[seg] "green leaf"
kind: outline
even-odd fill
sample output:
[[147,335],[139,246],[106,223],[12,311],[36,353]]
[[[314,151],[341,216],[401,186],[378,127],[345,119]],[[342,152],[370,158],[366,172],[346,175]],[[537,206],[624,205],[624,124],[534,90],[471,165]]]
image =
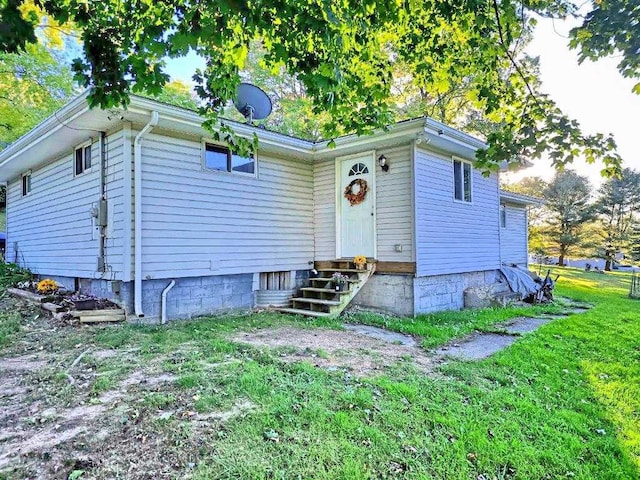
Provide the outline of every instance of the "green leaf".
[[84,470],[74,470],[69,474],[68,479],[69,480],[76,480],[86,473]]

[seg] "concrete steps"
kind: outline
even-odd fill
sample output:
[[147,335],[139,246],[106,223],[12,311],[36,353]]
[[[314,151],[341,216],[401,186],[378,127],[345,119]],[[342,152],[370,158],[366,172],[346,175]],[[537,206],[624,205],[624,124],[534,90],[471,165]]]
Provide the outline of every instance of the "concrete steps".
[[[291,307],[284,307],[275,309],[281,312],[316,317],[337,317],[348,305],[374,272],[376,263],[368,263],[365,269],[357,269],[353,263],[348,260],[336,260],[331,263],[332,268],[326,268],[317,269],[318,277],[308,279],[311,286],[300,289],[300,296],[291,298]],[[336,272],[348,277],[342,290],[335,290],[335,284],[331,277]]]

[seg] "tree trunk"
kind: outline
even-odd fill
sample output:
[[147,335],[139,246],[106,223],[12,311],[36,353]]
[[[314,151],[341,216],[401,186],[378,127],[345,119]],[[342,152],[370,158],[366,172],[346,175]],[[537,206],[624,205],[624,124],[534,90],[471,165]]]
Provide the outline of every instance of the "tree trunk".
[[559,257],[559,261],[558,262],[559,266],[565,266],[564,261],[564,253],[560,253]]
[[611,271],[612,263],[611,259],[606,258],[604,270],[607,271]]

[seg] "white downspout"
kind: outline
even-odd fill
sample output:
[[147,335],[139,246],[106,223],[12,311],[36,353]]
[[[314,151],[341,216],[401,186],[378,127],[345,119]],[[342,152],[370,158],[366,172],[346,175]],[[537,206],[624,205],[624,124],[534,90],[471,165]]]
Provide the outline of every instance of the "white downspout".
[[159,119],[159,115],[157,111],[152,111],[150,120],[135,138],[134,143],[134,244],[134,305],[135,315],[139,317],[145,316],[142,310],[142,216],[141,212],[142,196],[142,153],[141,142],[144,136],[150,132],[158,123]]
[[167,322],[166,311],[166,299],[167,295],[172,288],[173,288],[175,284],[175,280],[171,280],[171,281],[163,291],[161,295],[161,324],[165,324]]

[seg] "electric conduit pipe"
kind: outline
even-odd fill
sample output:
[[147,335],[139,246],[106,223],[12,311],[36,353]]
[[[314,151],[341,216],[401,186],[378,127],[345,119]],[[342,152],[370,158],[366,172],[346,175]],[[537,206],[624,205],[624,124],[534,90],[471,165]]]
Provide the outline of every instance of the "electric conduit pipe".
[[161,324],[165,324],[167,322],[166,309],[166,299],[167,295],[172,288],[173,288],[175,284],[175,280],[171,280],[171,281],[163,291],[161,295]]

